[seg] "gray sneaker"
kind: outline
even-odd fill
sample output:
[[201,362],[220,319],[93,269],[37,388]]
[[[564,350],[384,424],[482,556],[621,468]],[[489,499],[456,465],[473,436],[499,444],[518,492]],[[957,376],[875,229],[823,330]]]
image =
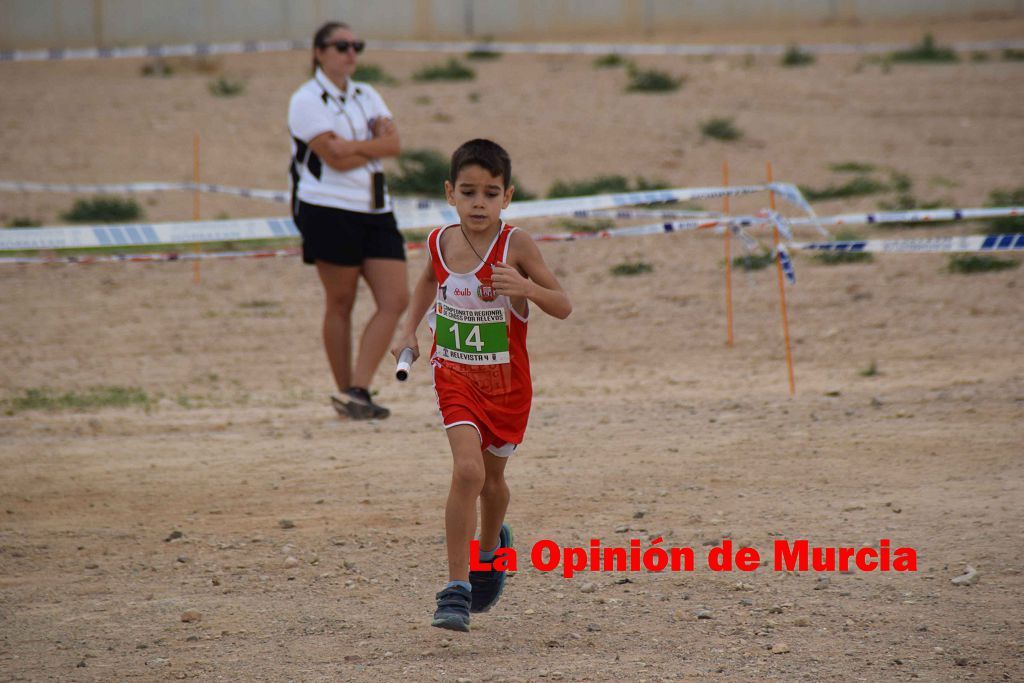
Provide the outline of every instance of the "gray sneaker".
[[339,396],[332,394],[331,399],[333,406],[338,414],[352,420],[385,419],[391,414],[388,409],[373,402],[370,397],[369,392],[365,389],[353,387],[347,390]]

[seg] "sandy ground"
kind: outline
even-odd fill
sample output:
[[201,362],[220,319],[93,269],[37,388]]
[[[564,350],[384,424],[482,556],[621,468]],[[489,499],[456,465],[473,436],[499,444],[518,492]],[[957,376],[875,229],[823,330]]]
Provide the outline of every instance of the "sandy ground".
[[[1024,368],[1020,362],[1022,270],[968,276],[948,274],[942,255],[885,256],[863,264],[828,266],[797,256],[798,285],[787,290],[798,393],[789,397],[774,272],[734,275],[736,345],[726,348],[721,240],[708,234],[546,244],[542,251],[574,299],[575,312],[565,323],[536,315],[529,336],[537,393],[526,442],[508,470],[521,563],[500,604],[463,636],[429,628],[434,595],[444,579],[443,514],[450,460],[423,365],[404,386],[389,380],[387,363],[375,383],[394,417],[378,424],[338,421],[326,403],[330,380],[319,342],[320,290],[313,272],[294,259],[205,263],[198,287],[187,264],[3,267],[0,271],[0,399],[39,387],[64,392],[105,385],[140,387],[152,400],[145,408],[15,412],[0,418],[0,673],[5,680],[689,680],[1020,680],[1023,676]],[[807,70],[783,70],[765,60],[643,61],[689,75],[683,91],[667,96],[622,95],[623,73],[594,71],[586,58],[508,58],[479,66],[480,79],[468,85],[413,85],[406,81],[421,56],[380,55],[373,58],[404,81],[384,90],[411,147],[449,148],[477,133],[507,141],[523,183],[541,191],[556,180],[618,172],[689,185],[717,183],[722,157],[729,156],[736,182],[759,181],[765,158],[774,161],[778,178],[815,185],[843,180],[826,169],[834,161],[868,161],[910,174],[918,197],[980,206],[991,189],[1022,184],[1024,124],[1018,105],[1024,65],[999,61],[882,69],[854,58],[828,58]],[[191,130],[203,129],[205,180],[279,188],[287,150],[281,113],[304,65],[296,54],[223,59],[222,69],[251,79],[241,100],[209,97],[205,73],[142,80],[138,62],[0,65],[0,166],[3,177],[68,182],[189,179]],[[916,573],[712,572],[703,564],[710,546],[726,537],[770,555],[775,540],[806,538],[816,545],[862,547],[886,540],[918,551]],[[698,553],[694,573],[587,573],[568,580],[530,567],[525,550],[545,537],[569,546],[660,538]],[[0,197],[1,213],[54,220],[70,196]],[[748,137],[732,145],[701,141],[697,121],[732,114]],[[203,214],[269,215],[280,208],[207,196]],[[190,198],[160,194],[145,208],[153,220],[188,218]],[[962,24],[964,38],[1004,37],[1005,23]],[[653,273],[614,278],[608,268],[624,261],[646,261]],[[819,205],[822,211],[877,207],[874,198]],[[976,586],[952,585],[967,563],[981,572]],[[355,318],[365,320],[371,302],[364,291]],[[939,231],[977,233],[977,225]]]

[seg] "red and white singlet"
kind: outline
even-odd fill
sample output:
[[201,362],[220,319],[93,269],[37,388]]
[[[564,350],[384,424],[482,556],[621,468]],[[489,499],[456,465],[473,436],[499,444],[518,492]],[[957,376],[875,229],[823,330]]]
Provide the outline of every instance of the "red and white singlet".
[[498,455],[510,455],[523,438],[531,406],[532,388],[526,344],[528,308],[523,315],[513,308],[509,297],[496,295],[492,287],[492,264],[506,261],[510,238],[516,228],[503,223],[481,264],[469,273],[454,273],[447,267],[440,249],[441,235],[455,224],[433,229],[428,238],[428,248],[438,285],[434,307],[428,316],[428,323],[434,335],[431,357],[434,386],[446,429],[462,423],[474,426],[480,434],[482,447]]

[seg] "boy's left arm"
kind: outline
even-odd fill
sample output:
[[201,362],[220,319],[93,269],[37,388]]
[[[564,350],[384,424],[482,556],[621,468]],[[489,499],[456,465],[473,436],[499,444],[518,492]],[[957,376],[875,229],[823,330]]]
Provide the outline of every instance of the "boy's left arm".
[[497,294],[515,297],[525,297],[551,316],[561,319],[567,318],[572,311],[572,303],[562,288],[557,278],[547,266],[539,249],[533,239],[525,232],[517,231],[512,234],[509,252],[510,263],[496,263],[493,268],[492,282]]

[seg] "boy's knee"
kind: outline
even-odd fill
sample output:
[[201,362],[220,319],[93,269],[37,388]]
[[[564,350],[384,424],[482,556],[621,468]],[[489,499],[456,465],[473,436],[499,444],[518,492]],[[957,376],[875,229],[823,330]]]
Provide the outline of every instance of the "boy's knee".
[[509,497],[509,489],[503,475],[494,477],[490,476],[486,477],[483,484],[482,495],[486,497],[504,496]]
[[485,483],[485,473],[482,464],[471,462],[473,461],[464,461],[456,464],[453,470],[453,485],[463,488],[467,488],[476,491],[480,491],[483,487]]

